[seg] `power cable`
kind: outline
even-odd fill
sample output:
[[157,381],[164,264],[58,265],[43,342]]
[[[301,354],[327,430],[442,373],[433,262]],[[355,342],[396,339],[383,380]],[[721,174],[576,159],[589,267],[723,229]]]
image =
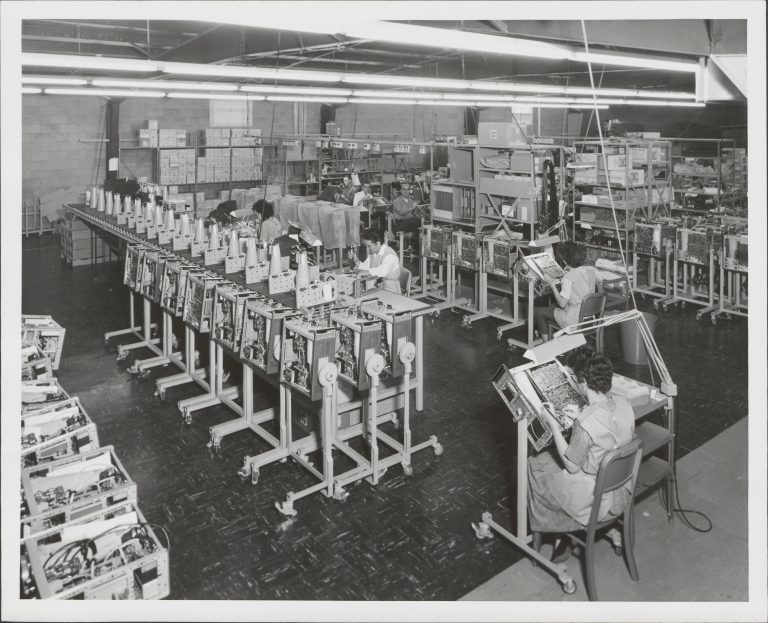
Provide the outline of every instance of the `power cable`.
[[[705,513],[691,509],[683,509],[680,501],[677,480],[676,464],[672,464],[672,483],[676,507],[672,509],[673,512],[679,514],[684,525],[695,531],[706,533],[712,529],[712,522]],[[584,20],[580,20],[583,37],[594,106],[594,112],[596,120],[604,167],[607,175],[608,170],[604,139],[602,132],[593,72],[589,52],[588,42]],[[629,272],[619,232],[618,222],[609,177],[607,181],[611,211],[613,216],[617,240],[626,278],[629,284]],[[653,372],[651,361],[663,361],[652,337],[648,335],[648,339],[644,339],[646,345],[651,344],[653,348],[648,348],[649,353],[649,369],[653,384]],[[700,528],[694,525],[688,520],[687,515],[700,515],[709,525],[705,528]],[[632,288],[629,289],[634,309],[639,312]],[[647,329],[641,322],[639,326],[644,336]]]

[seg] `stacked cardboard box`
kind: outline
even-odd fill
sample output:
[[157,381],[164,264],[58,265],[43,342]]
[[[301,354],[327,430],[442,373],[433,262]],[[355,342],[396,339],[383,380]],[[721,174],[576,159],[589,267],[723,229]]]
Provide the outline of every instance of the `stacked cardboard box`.
[[86,223],[67,212],[62,220],[60,229],[61,239],[62,257],[73,266],[77,266],[95,263],[103,263],[112,261],[113,257],[105,234],[101,229],[92,230]]
[[191,184],[195,182],[195,153],[194,149],[182,149],[172,150],[161,150],[159,159],[160,165],[160,184],[166,185],[177,184]]

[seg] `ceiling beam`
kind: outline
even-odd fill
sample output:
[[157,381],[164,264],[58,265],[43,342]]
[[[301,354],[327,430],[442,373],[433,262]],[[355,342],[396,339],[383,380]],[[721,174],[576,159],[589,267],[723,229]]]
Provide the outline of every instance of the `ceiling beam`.
[[[57,37],[37,35],[22,34],[22,40],[55,42],[62,43],[66,43],[74,45],[81,44],[86,44],[110,46],[135,48],[145,53],[146,44],[142,42],[120,41],[81,38],[63,37]],[[170,46],[164,45],[159,45],[153,44],[152,48],[166,49]]]

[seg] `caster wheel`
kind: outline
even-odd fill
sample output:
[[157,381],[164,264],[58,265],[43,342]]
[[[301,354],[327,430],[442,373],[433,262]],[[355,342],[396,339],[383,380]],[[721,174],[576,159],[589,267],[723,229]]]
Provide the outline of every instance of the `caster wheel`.
[[280,463],[286,463],[287,461],[287,457],[285,457],[279,460]]
[[503,335],[501,331],[497,331],[496,336],[496,340],[500,342],[502,339],[502,337]]
[[403,471],[406,476],[412,476],[413,474],[413,469],[411,465],[408,465],[403,467]]
[[433,448],[434,454],[437,456],[443,455],[444,449],[442,445],[438,443],[436,443]]
[[121,361],[125,360],[128,356],[128,351],[119,351],[117,357],[117,361]]
[[191,413],[185,409],[182,414],[185,424],[190,425],[191,425]]
[[255,469],[254,468],[251,472],[251,484],[254,485],[258,484],[258,483],[260,476],[260,471]]
[[574,579],[568,578],[563,584],[563,590],[566,594],[571,595],[575,593],[577,589],[577,585]]
[[471,525],[475,533],[476,538],[480,539],[480,540],[492,538],[493,534],[489,526],[484,522],[474,523],[474,521]]
[[653,306],[654,310],[658,310],[659,306],[659,304],[655,302],[654,301]]
[[725,316],[725,317],[727,320],[731,320],[731,314],[729,313],[728,312]]
[[109,340],[110,339],[106,338],[104,340],[104,345],[107,346],[109,345]]
[[686,305],[685,301],[681,302],[681,309],[685,309]]
[[437,319],[439,317],[440,313],[440,311],[435,311],[431,313],[431,317],[433,321]]
[[711,317],[711,322],[713,326],[715,326],[717,322],[717,318],[716,317],[713,313]]

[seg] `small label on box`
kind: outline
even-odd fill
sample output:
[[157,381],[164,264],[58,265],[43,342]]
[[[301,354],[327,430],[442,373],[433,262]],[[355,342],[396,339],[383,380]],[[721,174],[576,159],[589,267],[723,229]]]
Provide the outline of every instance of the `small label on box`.
[[204,263],[206,266],[209,265],[219,264],[225,260],[227,253],[227,249],[221,248],[215,249],[206,249],[204,253]]
[[240,272],[244,270],[245,266],[245,254],[241,254],[241,255],[233,257],[234,256],[227,256],[225,259],[225,274]]

